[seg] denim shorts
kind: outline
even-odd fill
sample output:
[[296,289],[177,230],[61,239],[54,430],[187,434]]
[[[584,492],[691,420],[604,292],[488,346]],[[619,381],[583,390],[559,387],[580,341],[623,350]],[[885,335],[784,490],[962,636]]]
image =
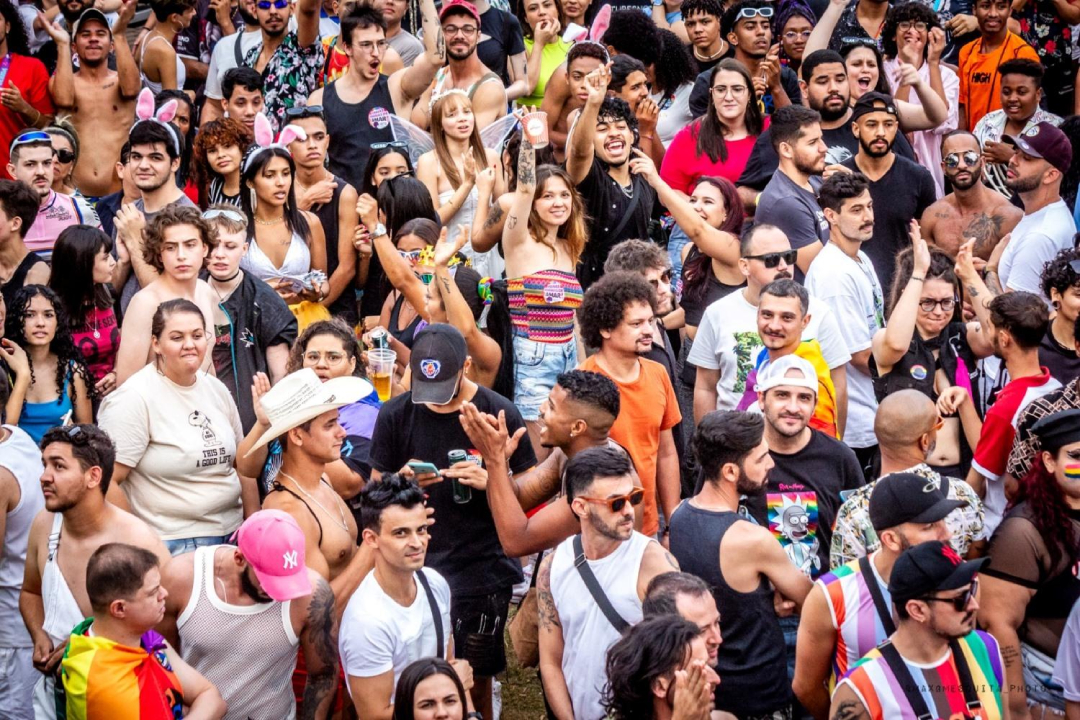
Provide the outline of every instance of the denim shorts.
[[169,540],[164,541],[167,549],[172,556],[193,552],[199,547],[228,544],[231,535],[226,535],[222,536],[211,536]]
[[547,343],[537,342],[524,337],[514,336],[513,341],[515,364],[515,395],[514,400],[525,421],[538,421],[540,407],[547,398],[559,375],[578,366],[577,346],[574,340],[563,343]]

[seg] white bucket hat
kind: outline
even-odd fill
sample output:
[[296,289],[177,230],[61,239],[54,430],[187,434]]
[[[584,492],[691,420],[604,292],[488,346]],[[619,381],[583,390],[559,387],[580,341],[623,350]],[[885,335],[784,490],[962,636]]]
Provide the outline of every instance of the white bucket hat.
[[261,398],[261,404],[270,422],[270,427],[258,440],[245,457],[290,430],[331,410],[354,403],[372,393],[374,387],[364,379],[352,376],[335,378],[322,383],[313,369],[303,368],[284,377]]

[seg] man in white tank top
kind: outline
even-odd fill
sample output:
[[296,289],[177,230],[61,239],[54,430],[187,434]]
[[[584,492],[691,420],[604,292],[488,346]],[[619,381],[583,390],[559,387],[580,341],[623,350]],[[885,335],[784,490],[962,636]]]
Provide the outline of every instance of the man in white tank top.
[[[606,681],[605,665],[607,649],[620,638],[621,627],[617,629],[588,587],[582,572],[591,573],[623,626],[642,620],[642,604],[649,582],[658,574],[679,569],[676,561],[660,544],[634,530],[634,506],[642,502],[644,491],[635,486],[636,475],[628,455],[618,450],[605,447],[586,450],[576,455],[565,468],[566,498],[580,522],[580,535],[563,541],[540,564],[537,586],[540,668],[545,693],[554,715],[561,720],[599,720],[606,715],[600,701]],[[582,557],[578,557],[574,544],[579,541]]]
[[31,525],[26,556],[26,566],[20,599],[22,617],[33,641],[33,667],[44,674],[38,676],[34,700],[35,717],[40,720],[54,718],[53,675],[61,660],[73,627],[93,614],[86,588],[86,569],[90,556],[103,544],[120,542],[150,550],[157,556],[162,566],[167,565],[171,557],[158,535],[141,520],[106,501],[105,495],[112,477],[115,460],[115,449],[109,436],[95,425],[83,424],[50,429],[41,441],[44,470],[39,479],[46,509],[39,513]]
[[333,595],[328,583],[305,563],[306,539],[295,519],[280,510],[261,510],[251,515],[239,528],[233,545],[208,546],[175,557],[162,574],[162,585],[168,592],[164,621],[157,627],[184,659],[216,686],[229,706],[225,718],[270,717],[291,720],[298,714],[291,681],[297,661],[297,647],[302,648],[306,664],[306,682],[300,713],[301,717],[324,717],[331,703],[337,677],[337,662],[333,623]]
[[0,707],[12,714],[4,716],[17,720],[33,719],[32,704],[33,688],[38,676],[32,667],[33,641],[26,629],[18,610],[18,598],[23,579],[28,539],[32,521],[44,507],[44,500],[38,484],[42,469],[40,450],[28,435],[17,427],[5,424],[0,430],[0,508],[6,515],[0,555],[0,666],[8,673],[6,681],[0,684]]

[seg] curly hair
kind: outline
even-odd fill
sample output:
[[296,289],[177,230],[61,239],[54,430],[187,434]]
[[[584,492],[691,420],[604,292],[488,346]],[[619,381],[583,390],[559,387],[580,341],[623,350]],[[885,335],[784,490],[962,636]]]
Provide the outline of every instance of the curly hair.
[[1080,274],[1072,268],[1071,263],[1080,260],[1080,250],[1070,248],[1060,252],[1050,261],[1045,264],[1041,276],[1041,288],[1043,293],[1047,298],[1051,298],[1051,290],[1056,290],[1062,294],[1071,287],[1080,288]]
[[[54,336],[49,345],[49,352],[57,358],[56,369],[56,388],[59,395],[63,397],[68,380],[77,374],[83,379],[90,399],[96,397],[94,379],[86,365],[82,354],[76,347],[72,339],[70,319],[59,296],[51,289],[43,285],[26,285],[17,291],[11,306],[7,311],[5,326],[5,336],[26,350],[25,320],[32,299],[39,296],[44,297],[53,308],[56,319],[56,328]],[[34,372],[33,359],[27,355],[31,374],[31,384],[36,383],[37,379]],[[73,383],[71,387],[72,401],[76,398],[76,389]]]
[[161,259],[162,247],[165,241],[165,231],[169,228],[181,225],[189,225],[197,229],[201,240],[210,252],[217,244],[217,236],[215,230],[196,208],[174,204],[167,206],[152,219],[145,231],[145,241],[143,249],[144,261],[155,268],[160,273],[164,273],[164,266]]
[[[697,75],[696,66],[693,60],[689,47],[683,43],[675,33],[668,29],[659,29],[660,47],[660,58],[655,67],[655,79],[652,90],[667,95],[673,95],[684,85],[693,83]],[[716,0],[703,0],[715,4]]]
[[608,95],[602,102],[597,115],[597,123],[603,122],[624,121],[633,134],[635,146],[638,142],[640,132],[637,118],[627,102],[620,97]]
[[[890,289],[886,307],[886,319],[890,316],[910,280],[913,270],[914,257],[912,248],[908,247],[897,254],[893,283]],[[941,250],[931,247],[929,249],[931,260],[930,265],[925,275],[925,280],[939,279],[952,284],[957,295],[960,289],[958,280],[955,274],[955,261]],[[958,313],[960,309],[959,303],[956,308]]]
[[719,21],[724,13],[724,5],[718,0],[685,0],[681,7],[681,13],[684,18],[688,18],[691,14],[705,14],[715,16]]
[[346,353],[355,360],[353,375],[359,377],[365,377],[365,368],[361,357],[360,348],[353,330],[346,322],[337,318],[329,320],[321,320],[311,324],[303,331],[291,349],[287,361],[286,372],[290,374],[304,367],[304,356],[308,344],[314,337],[326,335],[335,337],[340,340]]
[[651,269],[670,269],[671,263],[667,253],[652,241],[633,239],[627,239],[612,247],[604,264],[604,273],[623,271],[641,273]]
[[1063,551],[1068,552],[1070,558],[1075,559],[1080,552],[1080,541],[1075,530],[1063,492],[1055,477],[1046,469],[1040,452],[1036,457],[1028,473],[1020,482],[1013,506],[1026,502],[1030,512],[1030,519],[1040,535],[1048,551],[1051,567],[1056,566],[1062,558]]
[[242,159],[253,140],[253,133],[242,123],[232,118],[223,118],[209,122],[198,132],[192,145],[191,170],[191,177],[198,189],[200,207],[205,207],[209,202],[209,184],[220,175],[210,167],[207,157],[209,150],[218,146],[227,147],[234,146],[238,148]]
[[[744,222],[744,206],[733,183],[726,178],[713,176],[701,176],[691,189],[691,195],[701,185],[705,184],[716,188],[721,195],[726,213],[726,217],[718,229],[738,237],[742,234]],[[692,245],[683,265],[682,273],[683,285],[682,297],[691,300],[698,300],[704,297],[709,281],[715,277],[711,257],[701,251],[696,245]]]
[[604,44],[614,49],[616,53],[629,55],[637,59],[647,66],[655,64],[660,58],[660,43],[655,24],[650,17],[635,7],[617,10],[611,14],[610,25],[601,39]]
[[384,510],[391,506],[400,506],[407,510],[424,504],[426,496],[415,480],[396,473],[383,475],[379,482],[367,483],[360,493],[360,511],[361,519],[360,526],[362,530],[370,529],[378,533],[381,525],[381,516]]
[[619,415],[620,407],[620,394],[617,386],[610,378],[600,373],[576,369],[559,374],[556,379],[556,383],[566,392],[567,398],[575,402],[593,406],[611,415],[613,419]]
[[9,52],[19,55],[30,56],[29,44],[25,27],[18,13],[17,4],[7,0],[0,0],[0,12],[7,27],[6,39]]
[[[888,11],[886,19],[881,35],[884,55],[889,58],[896,58],[898,53],[896,38],[899,22],[922,22],[926,24],[928,34],[930,29],[941,26],[936,13],[925,3],[920,0],[910,0],[892,6]],[[923,57],[925,58],[929,42],[923,48]]]
[[698,626],[677,615],[662,615],[646,619],[626,631],[607,652],[606,671],[608,681],[604,689],[602,702],[608,716],[616,720],[650,720],[653,716],[653,683],[662,678],[668,678],[674,683],[674,673],[685,664],[691,653],[691,644],[700,633]]
[[625,272],[607,273],[589,288],[577,313],[583,341],[587,347],[601,348],[603,340],[602,331],[614,330],[623,320],[627,306],[633,303],[643,303],[649,305],[655,314],[657,307],[656,294],[654,288],[640,274]]

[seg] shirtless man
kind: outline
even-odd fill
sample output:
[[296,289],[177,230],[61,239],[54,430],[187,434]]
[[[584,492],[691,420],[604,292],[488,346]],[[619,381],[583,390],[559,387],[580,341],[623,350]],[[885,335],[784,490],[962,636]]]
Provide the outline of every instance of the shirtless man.
[[338,422],[338,408],[351,404],[370,394],[372,387],[366,381],[350,376],[320,381],[314,370],[305,368],[288,375],[271,388],[264,374],[257,375],[252,390],[257,423],[237,448],[237,458],[244,458],[277,438],[280,445],[281,465],[274,486],[263,501],[263,509],[283,510],[295,519],[306,536],[306,563],[327,581],[334,593],[336,618],[340,618],[351,595],[375,564],[371,548],[357,545],[358,528],[351,511],[325,477],[326,465],[339,460],[346,432]]
[[[216,236],[196,208],[171,205],[155,216],[146,230],[142,248],[145,261],[159,274],[156,279],[134,295],[124,316],[116,365],[117,387],[151,360],[151,330],[153,317],[161,303],[171,299],[184,298],[193,301],[202,311],[208,327],[213,327],[213,309],[217,299],[210,287],[198,277],[206,257],[216,243]],[[117,216],[119,232],[142,234],[142,215],[126,205]],[[203,369],[212,370],[212,353],[207,353]]]
[[35,717],[54,718],[53,674],[62,657],[72,628],[93,613],[86,589],[86,569],[89,558],[101,545],[121,542],[147,549],[157,555],[163,568],[171,558],[162,541],[143,521],[107,502],[105,496],[113,473],[115,449],[108,435],[95,425],[83,424],[49,430],[41,442],[44,470],[40,480],[46,507],[34,520],[30,530],[24,579],[19,602],[20,612],[34,642],[33,663],[44,674],[35,688]]
[[[582,108],[589,97],[585,79],[589,74],[608,61],[608,53],[600,43],[580,42],[573,46],[567,56],[566,64],[556,69],[546,85],[541,110],[547,113],[549,120],[549,138],[558,157],[562,158],[569,129],[568,116],[575,110]],[[552,124],[550,118],[558,118]]]
[[974,256],[988,261],[997,243],[1014,228],[1023,216],[1023,211],[1010,203],[1008,199],[986,186],[982,181],[984,159],[977,139],[969,131],[957,130],[945,136],[942,148],[942,168],[954,191],[927,208],[920,221],[923,238],[955,259],[960,245],[968,239],[975,239]]
[[[79,159],[74,169],[74,179],[82,194],[92,197],[102,197],[120,189],[120,181],[114,171],[114,163],[128,137],[128,131],[134,116],[135,99],[141,87],[140,74],[125,37],[128,25],[135,12],[137,0],[125,0],[115,26],[110,30],[104,14],[94,8],[86,9],[75,24],[73,37],[53,24],[46,24],[45,28],[59,48],[56,72],[50,82],[50,90],[58,112],[69,113],[76,129],[84,141]],[[80,60],[79,71],[73,72],[71,42]],[[109,52],[115,52],[117,70],[108,69]]]
[[499,76],[482,63],[477,56],[476,49],[481,36],[480,15],[475,6],[467,0],[446,0],[440,12],[441,36],[445,38],[445,52],[448,66],[438,72],[431,87],[426,90],[412,112],[412,121],[426,130],[430,126],[431,98],[452,89],[459,89],[467,92],[471,98],[476,125],[481,130],[500,118],[506,115],[508,102],[505,89]]

